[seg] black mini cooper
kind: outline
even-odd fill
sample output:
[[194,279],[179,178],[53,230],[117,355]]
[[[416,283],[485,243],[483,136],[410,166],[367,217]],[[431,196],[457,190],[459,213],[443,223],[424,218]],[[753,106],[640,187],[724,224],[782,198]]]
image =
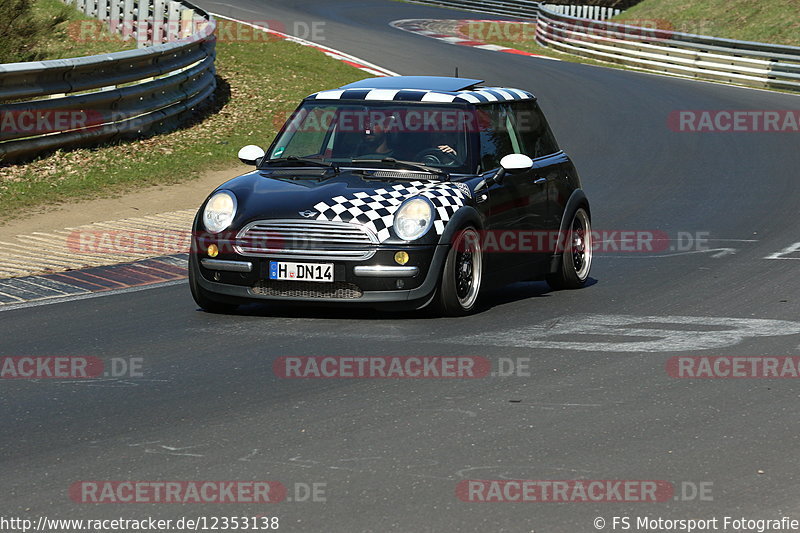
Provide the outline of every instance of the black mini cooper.
[[238,153],[241,160],[257,169],[220,185],[202,205],[194,221],[188,274],[192,294],[199,307],[212,312],[227,312],[239,304],[268,300],[420,308],[432,305],[445,316],[472,313],[482,289],[523,280],[546,280],[554,288],[579,288],[587,280],[593,255],[589,205],[573,163],[558,146],[533,94],[517,89],[480,86],[481,80],[417,76],[368,79],[308,96],[287,121],[266,153],[258,146],[246,146]]

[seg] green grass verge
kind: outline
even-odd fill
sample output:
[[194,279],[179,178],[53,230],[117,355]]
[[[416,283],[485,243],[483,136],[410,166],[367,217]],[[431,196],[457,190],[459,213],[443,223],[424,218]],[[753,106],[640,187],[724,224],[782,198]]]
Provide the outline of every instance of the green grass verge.
[[40,45],[40,52],[44,55],[43,59],[60,59],[108,53],[136,48],[136,43],[134,39],[123,40],[121,35],[108,31],[106,25],[98,20],[85,15],[73,7],[65,5],[61,0],[36,0],[33,4],[33,14],[43,18],[52,17],[61,12],[65,13],[68,20],[60,24],[55,32],[48,36]]
[[800,46],[800,2],[796,0],[646,0],[620,14],[613,20],[641,20],[660,21],[674,31],[710,35],[716,37]]
[[300,99],[322,89],[332,88],[367,77],[364,72],[330,58],[315,49],[257,34],[251,28],[219,20],[223,37],[218,41],[216,65],[221,96],[229,89],[229,98],[221,109],[193,126],[169,133],[131,142],[57,153],[27,164],[0,167],[0,201],[6,218],[39,207],[102,196],[113,196],[144,186],[170,184],[191,180],[203,171],[227,168],[238,162],[236,155],[239,148],[248,144],[267,146],[286,117],[298,104]]

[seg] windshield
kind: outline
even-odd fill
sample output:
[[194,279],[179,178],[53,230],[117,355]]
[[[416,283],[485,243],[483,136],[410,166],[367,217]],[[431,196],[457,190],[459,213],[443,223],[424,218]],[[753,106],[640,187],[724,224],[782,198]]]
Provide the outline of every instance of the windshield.
[[474,116],[465,106],[449,105],[405,104],[401,102],[322,102],[307,101],[294,113],[270,149],[267,159],[305,158],[337,165],[368,166],[384,166],[392,163],[379,161],[389,158],[400,161],[412,162],[454,173],[470,173],[471,160],[469,151],[468,122]]

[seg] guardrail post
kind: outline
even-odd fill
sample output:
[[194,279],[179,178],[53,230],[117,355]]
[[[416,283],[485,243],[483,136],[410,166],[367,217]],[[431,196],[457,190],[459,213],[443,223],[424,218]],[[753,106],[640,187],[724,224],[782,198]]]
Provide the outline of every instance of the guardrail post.
[[110,0],[109,25],[109,30],[114,33],[120,33],[121,21],[121,0]]
[[149,0],[137,0],[137,5],[138,13],[136,27],[136,33],[137,47],[141,48],[147,46],[148,43],[152,42],[150,33],[152,24],[152,22],[149,16]]
[[194,24],[195,14],[194,10],[190,9],[183,9],[181,12],[181,21],[180,38],[184,38],[188,37],[194,33]]
[[152,40],[153,44],[159,44],[163,43],[165,34],[164,30],[165,10],[165,0],[153,0],[152,27]]
[[130,39],[134,34],[134,21],[133,17],[134,9],[134,0],[124,0],[122,6],[121,23],[120,32],[124,40]]
[[168,6],[167,40],[170,42],[174,41],[180,38],[181,15],[180,11],[181,5],[177,2],[170,0]]
[[109,5],[109,0],[97,0],[97,9],[96,18],[101,21],[108,21]]

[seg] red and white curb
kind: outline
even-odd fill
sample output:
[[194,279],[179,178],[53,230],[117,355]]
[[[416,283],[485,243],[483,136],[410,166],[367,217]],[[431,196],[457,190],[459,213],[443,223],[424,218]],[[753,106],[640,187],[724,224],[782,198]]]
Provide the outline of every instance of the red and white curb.
[[227,20],[239,23],[255,29],[263,31],[283,40],[293,42],[300,45],[310,47],[318,50],[330,57],[375,76],[399,76],[399,74],[369,62],[357,57],[323,45],[271,29],[215,13],[210,13],[213,17]]
[[188,254],[174,254],[174,255],[151,258],[133,262],[34,276],[0,279],[0,312],[37,305],[82,299],[111,294],[115,294],[184,283],[187,276]]
[[457,27],[465,23],[496,23],[504,21],[490,20],[454,20],[432,19],[401,19],[391,22],[390,26],[400,30],[436,39],[449,44],[505,53],[557,61],[561,61],[559,59],[503,46],[465,38],[459,31]]

